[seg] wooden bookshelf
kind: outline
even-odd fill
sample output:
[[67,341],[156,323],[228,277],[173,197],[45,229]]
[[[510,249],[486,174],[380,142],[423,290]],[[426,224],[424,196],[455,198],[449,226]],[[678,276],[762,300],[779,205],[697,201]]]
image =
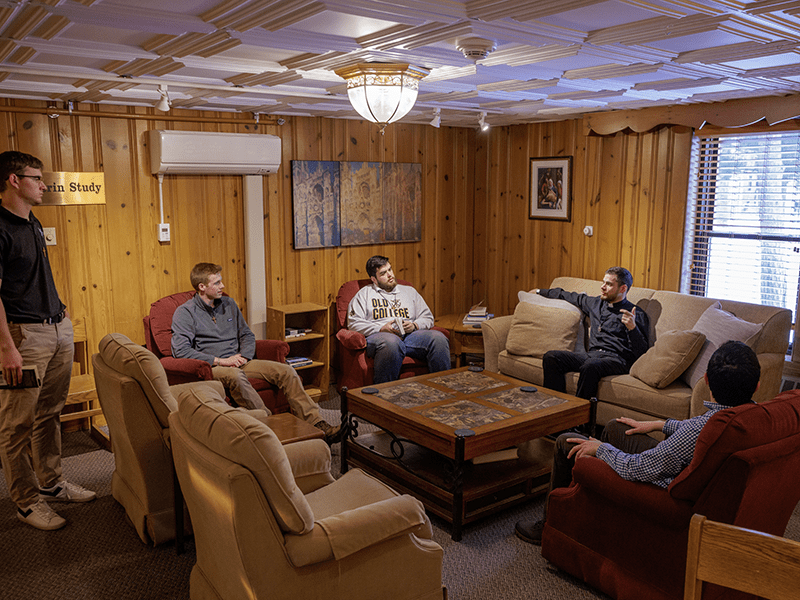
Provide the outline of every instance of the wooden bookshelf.
[[[297,371],[309,396],[317,402],[327,400],[330,383],[330,355],[329,314],[328,307],[314,303],[305,302],[301,303],[273,306],[267,308],[267,338],[272,339],[283,340],[290,344],[289,357],[307,357],[313,362],[309,365],[298,367]],[[295,337],[287,337],[286,329],[304,330],[303,334]]]

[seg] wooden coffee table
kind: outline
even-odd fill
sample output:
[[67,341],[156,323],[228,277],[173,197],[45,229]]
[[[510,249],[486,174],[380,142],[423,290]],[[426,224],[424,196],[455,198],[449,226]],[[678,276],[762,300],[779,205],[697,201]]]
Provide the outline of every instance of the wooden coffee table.
[[[429,511],[452,524],[452,540],[460,540],[463,525],[545,492],[549,483],[553,442],[543,436],[585,424],[594,425],[594,403],[569,395],[533,387],[529,383],[474,367],[464,367],[347,391],[342,398],[342,421],[345,433],[342,443],[342,472],[352,466],[359,467],[385,481],[396,489],[419,498]],[[472,459],[512,447],[533,439],[524,458],[474,465]],[[382,431],[368,434],[358,434],[359,419],[377,425]]]

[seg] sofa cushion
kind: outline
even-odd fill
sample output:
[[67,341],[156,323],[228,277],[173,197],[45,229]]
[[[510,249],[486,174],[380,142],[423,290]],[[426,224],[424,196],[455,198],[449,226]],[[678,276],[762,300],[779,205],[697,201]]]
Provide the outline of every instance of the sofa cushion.
[[706,338],[704,334],[698,331],[670,331],[659,336],[654,345],[631,366],[630,374],[649,385],[659,389],[666,387],[678,378],[692,363],[703,347]]
[[518,300],[521,302],[527,302],[536,305],[556,308],[560,308],[574,312],[580,315],[579,325],[574,350],[576,352],[585,352],[585,340],[586,336],[585,317],[579,308],[564,300],[544,297],[534,292],[518,291]]
[[557,307],[527,302],[520,302],[516,307],[513,319],[506,342],[506,348],[509,353],[517,355],[540,357],[550,350],[574,350],[579,324],[583,314],[578,310],[568,310],[560,306]]
[[188,432],[214,452],[246,468],[254,475],[265,495],[282,530],[286,533],[304,534],[312,530],[314,523],[314,515],[304,495],[295,482],[287,455],[275,433],[265,424],[243,410],[227,405],[221,395],[208,393],[205,388],[184,388],[178,394],[178,411],[182,423]]
[[164,429],[169,427],[168,419],[170,413],[177,409],[177,404],[170,390],[165,371],[158,358],[151,352],[142,346],[136,344],[121,333],[110,333],[103,337],[99,344],[99,353],[106,364],[114,370],[130,377],[138,382],[146,396],[159,422]]
[[692,387],[705,375],[708,362],[711,356],[717,348],[727,341],[731,340],[744,342],[752,348],[756,342],[763,325],[749,322],[738,318],[732,314],[721,309],[719,302],[707,308],[692,329],[705,335],[706,341],[701,351],[682,376],[683,381]]

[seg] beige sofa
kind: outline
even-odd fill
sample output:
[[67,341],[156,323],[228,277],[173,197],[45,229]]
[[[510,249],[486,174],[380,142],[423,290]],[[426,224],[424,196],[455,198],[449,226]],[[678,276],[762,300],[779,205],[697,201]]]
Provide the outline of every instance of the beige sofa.
[[[669,332],[685,332],[693,329],[709,307],[715,306],[750,324],[762,324],[759,332],[745,340],[756,351],[762,370],[760,386],[754,398],[758,401],[770,399],[778,393],[791,325],[791,311],[785,309],[635,287],[628,294],[628,299],[648,314],[650,322],[649,340],[652,352],[648,352],[651,362],[655,351],[652,347],[662,337],[665,341],[670,338]],[[631,374],[603,377],[598,390],[597,423],[602,424],[621,415],[641,420],[673,418],[684,419],[704,412],[703,402],[709,398],[709,389],[702,378],[691,388],[680,377],[659,390]],[[485,355],[485,368],[539,385],[544,381],[541,356],[527,356],[520,353],[519,343],[511,346],[518,352],[514,355],[506,349],[510,331],[519,323],[519,317],[503,316],[482,323]],[[549,287],[598,296],[601,283],[593,280],[558,276]],[[576,393],[577,373],[567,375],[567,392]],[[584,340],[589,340],[587,322]],[[714,349],[707,342],[705,348]],[[643,369],[634,367],[633,372]]]

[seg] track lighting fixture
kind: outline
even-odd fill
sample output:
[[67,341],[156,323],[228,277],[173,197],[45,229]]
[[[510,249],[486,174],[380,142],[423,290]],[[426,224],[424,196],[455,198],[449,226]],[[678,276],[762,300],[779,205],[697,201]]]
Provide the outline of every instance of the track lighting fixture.
[[431,122],[430,121],[430,125],[436,128],[439,128],[441,124],[441,114],[440,116],[441,109],[439,108],[434,108],[433,111],[433,118]]
[[163,86],[159,86],[159,90],[160,98],[155,107],[159,111],[165,112],[169,111],[171,107],[171,103],[169,99],[167,87],[166,85],[161,85]]
[[479,122],[480,130],[483,131],[488,131],[490,125],[485,122],[485,120],[487,113],[485,112],[481,112],[479,116]]

